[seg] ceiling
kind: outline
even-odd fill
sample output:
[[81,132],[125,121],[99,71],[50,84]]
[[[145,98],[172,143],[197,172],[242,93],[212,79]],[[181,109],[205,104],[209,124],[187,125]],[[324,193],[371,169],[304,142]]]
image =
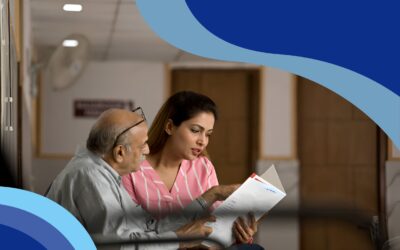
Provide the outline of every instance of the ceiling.
[[[45,54],[49,55],[63,40],[67,36],[74,33],[79,33],[85,35],[88,39],[90,43],[90,59],[107,61],[114,60],[138,60],[172,62],[205,60],[181,51],[160,39],[149,27],[144,21],[137,8],[134,0],[84,0],[80,1],[74,0],[69,1],[61,0],[31,0],[31,9],[33,40],[38,52],[38,57],[44,57]],[[83,12],[66,12],[61,9],[64,3],[79,3],[83,5]]]

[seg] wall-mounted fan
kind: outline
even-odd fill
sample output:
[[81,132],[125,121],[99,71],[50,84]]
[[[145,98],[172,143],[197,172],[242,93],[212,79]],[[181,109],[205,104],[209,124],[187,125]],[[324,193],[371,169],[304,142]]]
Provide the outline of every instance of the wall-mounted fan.
[[84,36],[80,34],[73,34],[66,37],[61,44],[58,45],[56,49],[52,54],[48,62],[47,66],[48,78],[53,87],[54,90],[60,90],[65,88],[69,86],[75,82],[80,76],[84,70],[86,66],[88,60],[89,50],[89,43],[88,39]]

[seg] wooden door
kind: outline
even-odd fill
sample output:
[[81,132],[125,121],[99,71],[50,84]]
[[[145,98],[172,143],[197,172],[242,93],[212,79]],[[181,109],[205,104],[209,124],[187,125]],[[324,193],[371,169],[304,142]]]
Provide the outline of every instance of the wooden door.
[[[319,204],[330,204],[369,211],[373,214],[378,214],[378,162],[377,127],[368,117],[347,101],[329,90],[304,78],[299,78],[298,93],[298,134],[299,138],[298,145],[300,164],[300,205]],[[301,250],[318,249],[347,249],[351,250],[360,249],[374,249],[369,236],[369,232],[364,229],[360,229],[357,225],[335,220],[320,219],[316,220],[301,219]]]
[[219,118],[215,125],[213,134],[207,148],[221,184],[241,183],[247,178],[254,169],[255,157],[257,157],[258,133],[258,114],[259,100],[258,96],[259,90],[259,74],[258,70],[217,70],[195,69],[183,70],[173,70],[171,78],[171,87],[172,93],[183,90],[192,90],[209,96],[217,105],[219,113]]

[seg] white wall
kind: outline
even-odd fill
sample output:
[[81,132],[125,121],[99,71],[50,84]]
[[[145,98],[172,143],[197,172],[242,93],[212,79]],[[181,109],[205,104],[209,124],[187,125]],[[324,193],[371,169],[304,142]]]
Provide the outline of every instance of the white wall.
[[56,91],[52,89],[51,82],[47,76],[42,89],[42,101],[41,106],[42,124],[41,151],[43,154],[64,155],[73,155],[77,144],[85,143],[87,136],[95,118],[90,118],[74,117],[73,102],[78,99],[132,100],[136,106],[142,106],[149,123],[153,120],[156,113],[164,100],[165,86],[164,65],[160,63],[126,62],[90,62],[83,74],[75,84],[63,90]]
[[288,249],[295,250],[300,248],[299,243],[299,225],[298,218],[294,216],[287,218],[273,216],[274,212],[281,210],[291,210],[295,211],[299,205],[299,163],[296,157],[296,133],[295,128],[296,120],[296,89],[295,76],[289,73],[273,68],[265,68],[262,86],[261,111],[262,109],[261,120],[261,155],[256,168],[258,174],[262,174],[271,164],[275,164],[276,169],[281,179],[282,183],[287,195],[271,212],[269,216],[259,224],[259,231],[256,238],[256,242],[265,247],[271,250],[283,250]]
[[296,99],[295,86],[295,76],[287,72],[272,68],[265,68],[264,81],[263,79],[262,108],[263,112],[262,116],[262,127],[261,157],[271,159],[294,159],[295,155],[295,138],[296,136],[294,128],[295,122],[295,103]]

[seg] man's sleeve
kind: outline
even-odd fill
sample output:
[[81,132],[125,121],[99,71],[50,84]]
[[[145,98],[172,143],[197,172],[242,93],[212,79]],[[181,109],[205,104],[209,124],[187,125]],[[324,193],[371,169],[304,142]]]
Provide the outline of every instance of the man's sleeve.
[[[153,232],[144,232],[145,225],[142,229],[133,224],[127,224],[127,220],[123,217],[128,216],[127,211],[123,210],[119,198],[119,191],[108,184],[97,181],[93,182],[88,181],[82,191],[78,199],[79,208],[87,229],[92,236],[96,236],[93,240],[100,239],[108,239],[113,238],[117,240],[131,241],[140,240],[163,239],[163,238],[174,239],[178,238],[173,231],[163,233]],[[179,243],[175,242],[176,243],[138,244],[120,245],[120,249],[136,249],[145,250],[168,249],[179,249]]]

